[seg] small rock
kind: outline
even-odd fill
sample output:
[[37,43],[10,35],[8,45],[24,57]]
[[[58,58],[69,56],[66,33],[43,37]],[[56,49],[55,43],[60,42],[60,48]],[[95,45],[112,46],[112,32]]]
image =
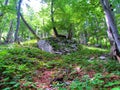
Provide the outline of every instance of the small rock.
[[62,55],[62,52],[55,52],[55,54],[58,54]]
[[101,56],[99,57],[101,60],[105,60],[107,58],[105,56]]
[[78,45],[74,44],[70,46],[73,48],[76,48],[77,46]]
[[74,51],[78,50],[76,49],[76,48],[72,50]]
[[70,85],[70,82],[65,82],[66,85]]
[[92,57],[88,60],[92,60],[96,58],[95,57]]
[[99,44],[95,44],[95,47],[101,48],[101,45]]
[[67,53],[67,55],[70,55],[70,53]]
[[68,52],[69,52],[69,49],[67,48],[63,49]]
[[58,41],[58,45],[63,45],[63,43],[59,42]]

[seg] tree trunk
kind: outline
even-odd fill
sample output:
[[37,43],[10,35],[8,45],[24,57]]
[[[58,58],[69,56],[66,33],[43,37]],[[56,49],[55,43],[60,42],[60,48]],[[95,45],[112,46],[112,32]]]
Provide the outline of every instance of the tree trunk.
[[85,39],[84,44],[87,45],[88,41],[88,35],[87,30],[84,30],[83,34],[84,32],[84,41]]
[[9,0],[5,0],[4,5],[7,5]]
[[19,0],[17,8],[17,22],[16,29],[14,37],[15,38],[15,42],[17,42],[19,40],[18,35],[19,28],[20,24],[20,11],[22,0]]
[[0,30],[0,45],[2,42],[2,30]]
[[34,32],[36,31],[32,29],[32,28],[27,22],[24,18],[22,14],[20,13],[21,18],[26,26],[27,26],[30,31],[35,37],[37,40],[40,40],[40,37]]
[[14,41],[13,38],[13,32],[14,34],[13,29],[13,20],[11,20],[10,24],[10,28],[7,35],[6,42],[7,43],[12,43]]
[[71,40],[73,35],[72,34],[72,30],[71,28],[68,32],[68,37],[67,38]]
[[116,24],[115,23],[114,17],[111,11],[111,8],[108,0],[101,0],[101,3],[105,13],[105,16],[108,29],[107,31],[109,40],[110,40],[111,48],[111,55],[114,57],[120,62],[120,43],[119,36]]
[[58,35],[58,34],[57,30],[55,26],[54,15],[54,9],[53,11],[54,2],[53,1],[55,0],[51,0],[51,18],[53,30],[55,37],[59,36]]
[[73,34],[72,29],[73,31],[73,26],[74,25],[70,24],[70,30],[68,32],[68,37],[66,38],[71,39],[72,39]]
[[99,44],[99,40],[97,32],[100,28],[99,27],[98,21],[96,16],[94,17],[95,21],[93,22],[96,22],[96,27],[94,31],[94,32],[96,39],[96,44],[100,45]]

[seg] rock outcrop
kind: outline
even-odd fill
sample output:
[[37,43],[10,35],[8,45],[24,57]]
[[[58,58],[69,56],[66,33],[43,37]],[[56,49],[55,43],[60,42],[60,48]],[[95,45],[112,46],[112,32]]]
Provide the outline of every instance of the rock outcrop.
[[42,40],[38,41],[38,47],[43,50],[47,52],[58,54],[62,54],[60,55],[65,54],[69,54],[77,50],[78,49],[78,45],[76,41],[74,40],[70,40],[63,38],[57,38],[51,37],[45,40]]
[[50,43],[45,40],[41,40],[37,42],[38,46],[38,48],[39,48],[44,51],[52,53],[54,52],[52,46],[49,44]]

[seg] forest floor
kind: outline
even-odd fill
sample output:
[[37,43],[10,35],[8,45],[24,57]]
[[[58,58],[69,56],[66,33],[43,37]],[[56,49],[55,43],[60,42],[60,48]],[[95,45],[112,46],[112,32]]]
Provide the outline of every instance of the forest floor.
[[[21,45],[12,44],[4,46],[0,46],[0,86],[1,90],[120,90],[120,65],[117,61],[110,59],[109,54],[108,56],[109,50],[105,50],[103,49],[79,45],[78,50],[68,55],[60,55],[52,54],[42,51],[41,50],[37,48],[36,43],[35,41],[28,41],[30,42],[26,42]],[[100,58],[101,56],[105,56],[105,60]]]

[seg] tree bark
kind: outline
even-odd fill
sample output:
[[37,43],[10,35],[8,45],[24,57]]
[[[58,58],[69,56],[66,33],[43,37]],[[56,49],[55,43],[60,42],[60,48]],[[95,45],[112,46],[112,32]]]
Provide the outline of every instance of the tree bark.
[[54,7],[53,9],[54,4],[54,0],[51,0],[51,16],[52,26],[55,38],[56,37],[66,38],[66,36],[64,35],[58,34],[58,32],[55,25],[54,14],[54,9],[53,11]]
[[2,37],[2,31],[0,29],[0,44],[2,43],[2,39],[1,41]]
[[13,20],[11,20],[10,24],[10,28],[8,32],[7,37],[5,42],[7,43],[11,43],[14,42],[13,37],[13,32],[14,34],[13,29]]
[[36,31],[32,29],[32,28],[27,22],[24,18],[22,14],[20,13],[21,18],[26,26],[27,26],[30,31],[35,37],[37,40],[40,40],[40,37],[34,32]]
[[54,0],[51,0],[51,18],[53,30],[55,37],[58,37],[58,33],[56,27],[55,27],[54,14],[53,5],[54,7]]
[[15,33],[14,38],[16,39],[13,41],[17,42],[19,40],[18,35],[19,28],[20,24],[20,11],[22,0],[20,0],[18,1],[17,12],[17,23]]
[[4,5],[7,5],[9,0],[5,0]]
[[73,31],[73,26],[74,25],[70,24],[70,30],[68,32],[68,37],[66,38],[71,39],[72,39],[73,35],[72,29]]
[[105,13],[105,16],[108,29],[107,31],[108,33],[108,37],[110,41],[111,45],[111,52],[112,56],[116,58],[116,60],[117,58],[120,63],[120,43],[118,31],[117,27],[115,23],[114,17],[111,11],[111,8],[108,0],[101,0],[101,3]]

